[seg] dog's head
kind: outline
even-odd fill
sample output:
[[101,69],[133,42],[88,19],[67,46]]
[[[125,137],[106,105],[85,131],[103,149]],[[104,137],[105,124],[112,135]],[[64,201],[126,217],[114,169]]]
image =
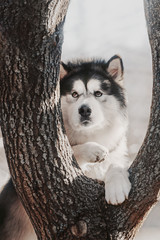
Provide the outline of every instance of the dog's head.
[[105,126],[109,126],[117,115],[120,114],[121,110],[125,108],[125,100],[123,86],[123,65],[122,60],[119,56],[115,55],[107,62],[100,60],[95,60],[87,62],[81,61],[74,63],[69,62],[68,64],[62,63],[60,71],[61,85],[61,98],[62,110],[64,122],[66,128],[70,128],[76,131],[79,130],[92,130],[102,128]]

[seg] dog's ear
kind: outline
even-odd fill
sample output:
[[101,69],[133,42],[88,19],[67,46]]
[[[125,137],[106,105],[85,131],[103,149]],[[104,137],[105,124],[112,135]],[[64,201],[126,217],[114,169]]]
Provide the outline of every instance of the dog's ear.
[[68,74],[69,70],[66,64],[64,64],[61,60],[60,67],[60,81],[62,79]]
[[123,73],[124,69],[122,60],[120,56],[116,55],[114,55],[107,63],[107,71],[113,79],[114,80],[121,85],[123,85]]

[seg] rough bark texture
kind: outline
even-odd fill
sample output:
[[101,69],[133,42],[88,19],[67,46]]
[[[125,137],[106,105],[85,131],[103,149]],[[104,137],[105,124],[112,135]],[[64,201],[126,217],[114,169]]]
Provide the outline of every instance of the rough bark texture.
[[[75,239],[75,235],[82,236],[92,232],[91,239],[95,239],[96,234],[102,231],[101,239],[105,239],[107,234],[100,205],[105,200],[99,197],[104,191],[102,187],[91,180],[84,177],[72,157],[72,153],[63,129],[59,100],[59,85],[57,81],[59,73],[59,66],[61,54],[63,22],[68,1],[46,1],[42,0],[36,1],[28,1],[16,0],[14,1],[2,1],[0,7],[0,22],[1,26],[0,47],[0,60],[1,72],[0,70],[1,87],[0,91],[1,103],[0,109],[2,133],[3,133],[5,150],[12,178],[18,193],[29,215],[36,232],[39,239]],[[99,229],[99,220],[103,227]]]
[[107,226],[111,235],[112,235],[112,239],[133,239],[136,232],[142,223],[152,206],[158,201],[160,186],[160,54],[159,56],[160,48],[160,4],[159,0],[144,0],[144,4],[149,37],[152,51],[153,65],[153,93],[150,120],[148,130],[143,144],[135,160],[130,169],[130,177],[132,184],[132,189],[130,194],[129,199],[126,203],[118,207],[112,207],[108,208],[107,216],[110,211],[110,217]]
[[159,0],[145,0],[145,6],[153,57],[154,83],[152,109],[150,123],[146,138],[130,171],[130,176],[132,184],[132,190],[128,200],[120,206],[111,206],[106,204],[104,197],[104,190],[102,185],[84,176],[74,160],[69,144],[64,132],[61,115],[59,99],[59,87],[58,78],[61,53],[63,23],[68,3],[66,0],[54,1],[40,0],[36,1],[30,0],[18,0],[12,1],[1,1],[0,10],[0,86],[0,116],[6,154],[10,170],[14,184],[29,216],[39,239],[59,239],[71,240],[81,239],[85,240],[124,239],[132,239],[135,233],[151,206],[157,202],[157,197],[160,187],[160,66],[159,52],[160,48],[160,5]]
[[133,239],[136,232],[142,224],[146,216],[149,212],[152,206],[154,206],[157,202],[159,197],[160,183],[160,54],[159,56],[160,48],[160,4],[159,0],[144,0],[144,4],[147,24],[149,37],[152,51],[153,65],[153,93],[150,120],[148,130],[143,144],[135,160],[130,169],[130,177],[132,184],[132,189],[129,198],[125,203],[118,207],[114,207],[112,206],[108,208],[107,216],[110,216],[108,221],[107,226],[112,237],[112,239]]

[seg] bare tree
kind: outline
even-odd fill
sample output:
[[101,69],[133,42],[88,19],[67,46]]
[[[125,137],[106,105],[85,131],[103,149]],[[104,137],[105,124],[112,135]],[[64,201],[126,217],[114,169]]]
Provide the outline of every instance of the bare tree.
[[0,118],[6,154],[11,175],[18,194],[27,212],[36,232],[38,239],[75,239],[97,240],[112,239],[133,239],[137,230],[142,223],[145,216],[153,205],[157,202],[158,193],[160,189],[160,54],[160,5],[159,0],[144,0],[148,29],[152,51],[154,80],[152,105],[150,123],[145,140],[130,170],[130,177],[132,184],[132,189],[128,200],[120,206],[112,206],[107,204],[104,198],[104,190],[103,185],[83,175],[72,155],[71,149],[64,131],[61,113],[59,95],[59,83],[58,78],[63,36],[62,32],[64,20],[69,0],[40,0],[36,1],[30,0],[22,0],[6,1],[2,0],[0,6],[0,82]]

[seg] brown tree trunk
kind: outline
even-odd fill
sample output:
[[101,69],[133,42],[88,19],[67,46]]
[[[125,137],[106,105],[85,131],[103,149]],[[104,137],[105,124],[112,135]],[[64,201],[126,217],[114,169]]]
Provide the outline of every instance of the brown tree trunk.
[[154,77],[154,86],[152,108],[150,124],[144,143],[134,163],[130,169],[130,176],[132,184],[132,188],[129,200],[119,206],[110,206],[105,203],[103,186],[95,181],[83,176],[73,157],[63,126],[60,107],[58,78],[61,53],[63,24],[69,0],[44,0],[32,1],[16,0],[14,1],[1,1],[0,8],[0,85],[0,108],[1,124],[6,154],[12,178],[18,194],[30,218],[39,239],[75,240],[80,239],[88,240],[121,239],[132,239],[143,219],[153,204],[157,203],[157,197],[160,187],[160,66],[159,52],[160,48],[160,4],[158,0],[145,0],[145,6],[153,57]]

